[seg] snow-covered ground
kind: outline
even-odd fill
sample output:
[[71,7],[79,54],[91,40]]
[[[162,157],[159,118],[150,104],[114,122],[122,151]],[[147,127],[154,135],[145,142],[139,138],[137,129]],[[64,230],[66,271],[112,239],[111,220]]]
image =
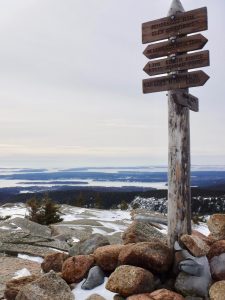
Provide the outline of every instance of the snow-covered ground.
[[23,217],[28,213],[27,210],[26,206],[22,203],[18,203],[16,204],[12,204],[9,206],[8,207],[6,203],[6,205],[0,206],[0,217],[12,216],[15,217]]
[[[82,229],[91,225],[80,224],[76,224],[76,221],[83,220],[98,222],[101,226],[92,226],[92,233],[97,233],[106,234],[106,230],[103,229],[108,229],[107,235],[111,235],[118,232],[123,232],[131,222],[131,216],[129,210],[125,211],[118,210],[107,210],[91,209],[74,207],[67,205],[62,205],[61,209],[64,226]],[[114,294],[105,289],[105,283],[108,280],[105,277],[105,281],[102,285],[90,291],[80,289],[83,281],[76,285],[72,292],[75,296],[76,299],[85,299],[92,294],[98,294],[102,296],[108,300],[113,300]],[[20,203],[13,205],[14,204],[6,205],[0,207],[0,217],[10,216],[13,217],[24,217],[27,213],[25,205]],[[40,263],[44,260],[40,257],[35,257],[23,254],[19,254],[18,257],[22,259],[33,261]],[[199,225],[194,225],[193,228],[197,230],[206,235],[208,235],[209,231],[207,226],[204,222]],[[28,274],[29,270],[25,269],[16,271],[14,279]],[[167,234],[167,226],[163,225],[161,232]],[[6,226],[2,226],[0,225],[0,229],[4,229],[7,230]],[[74,238],[74,242],[78,242],[79,239]],[[73,221],[75,222],[73,225]]]
[[[66,224],[68,222],[76,221],[85,219],[86,220],[90,220],[97,221],[101,226],[93,226],[93,233],[100,233],[104,234],[107,232],[102,228],[107,228],[111,230],[111,234],[118,232],[123,232],[131,222],[131,216],[129,210],[121,210],[117,209],[111,210],[104,210],[96,209],[80,208],[67,205],[62,205],[61,210],[63,222],[65,222],[65,226],[78,227],[82,228],[85,224],[80,225]],[[3,217],[10,216],[11,218],[18,217],[24,218],[28,213],[26,206],[22,203],[6,205],[0,206],[0,217],[5,218]],[[198,225],[193,225],[193,228],[197,230],[206,235],[208,235],[209,231],[206,223],[201,223]],[[3,225],[2,227],[0,224],[0,229],[9,230],[12,228]],[[167,232],[167,226],[162,225],[163,229],[162,232],[165,233]],[[16,229],[19,230],[20,228]]]

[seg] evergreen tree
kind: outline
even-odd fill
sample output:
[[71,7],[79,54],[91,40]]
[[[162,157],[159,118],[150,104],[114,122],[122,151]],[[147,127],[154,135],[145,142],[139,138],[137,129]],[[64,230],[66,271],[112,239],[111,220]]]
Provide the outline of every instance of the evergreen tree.
[[128,205],[126,201],[124,200],[122,200],[120,204],[121,205],[119,205],[121,210],[127,210],[129,206]]
[[27,201],[27,203],[29,214],[28,219],[32,221],[43,225],[47,225],[55,223],[62,221],[62,218],[60,217],[59,206],[49,198],[50,197],[46,194],[41,200],[38,200],[34,197]]

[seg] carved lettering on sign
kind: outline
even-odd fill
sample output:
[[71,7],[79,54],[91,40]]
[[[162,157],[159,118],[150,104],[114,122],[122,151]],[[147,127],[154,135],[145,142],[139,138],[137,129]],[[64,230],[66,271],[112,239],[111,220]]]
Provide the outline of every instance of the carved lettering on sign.
[[195,50],[202,49],[208,41],[204,36],[200,34],[196,34],[188,37],[172,39],[171,41],[155,43],[147,46],[143,53],[147,58],[152,59],[170,55],[173,54],[177,54]]
[[164,91],[182,89],[191,87],[195,87],[204,85],[209,78],[209,76],[202,71],[194,71],[194,72],[165,76],[160,77],[156,77],[149,79],[144,79],[143,82],[143,93],[150,93]]
[[201,51],[189,54],[181,55],[176,57],[176,56],[170,58],[150,61],[143,69],[147,74],[151,76],[165,73],[169,73],[174,71],[178,71],[192,69],[209,66],[209,52],[208,50],[206,51]]
[[142,24],[142,42],[147,43],[161,40],[176,36],[184,35],[187,34],[207,30],[208,26],[207,15],[207,7],[202,8],[198,9],[178,14],[174,16],[160,19],[148,22]]

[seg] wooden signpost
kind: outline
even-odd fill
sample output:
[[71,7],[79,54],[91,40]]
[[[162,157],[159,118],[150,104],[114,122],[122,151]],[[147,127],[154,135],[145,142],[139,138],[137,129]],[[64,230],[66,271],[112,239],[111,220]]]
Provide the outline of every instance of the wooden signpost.
[[190,51],[198,50],[203,48],[208,41],[204,36],[200,34],[195,34],[197,35],[190,35],[192,36],[176,39],[178,38],[172,38],[170,41],[162,42],[155,43],[147,46],[143,53],[147,58],[152,59],[170,55],[173,54],[178,54]]
[[173,247],[175,241],[179,241],[182,234],[191,234],[191,200],[190,177],[190,132],[189,109],[195,112],[199,111],[199,103],[198,98],[188,93],[188,88],[201,86],[205,84],[210,77],[202,71],[194,71],[190,72],[187,70],[209,66],[209,51],[201,51],[190,53],[186,52],[202,49],[208,40],[201,34],[186,36],[188,34],[194,33],[208,29],[207,9],[205,7],[185,12],[180,0],[173,0],[169,12],[168,17],[152,21],[142,24],[142,38],[143,44],[168,39],[167,41],[159,42],[148,45],[143,54],[150,59],[160,58],[166,56],[167,58],[148,61],[143,70],[150,76],[162,74],[166,73],[166,75],[143,80],[143,94],[164,91],[168,91],[168,108],[169,142],[168,165],[168,242],[169,246]]
[[199,102],[198,98],[188,93],[182,92],[183,91],[178,91],[175,93],[171,93],[171,96],[175,103],[185,107],[187,107],[191,110],[195,112],[198,112],[199,110]]
[[155,75],[177,71],[192,69],[209,66],[209,51],[201,51],[199,52],[195,52],[190,54],[186,54],[178,56],[171,56],[170,58],[159,60],[153,60],[147,63],[143,70],[150,76]]
[[151,79],[147,79],[143,80],[143,93],[151,93],[165,91],[180,89],[191,87],[203,86],[209,78],[207,74],[202,71],[195,71],[193,72],[183,73],[165,76],[157,77],[155,77]]
[[175,37],[197,32],[203,31],[208,29],[207,14],[207,7],[202,8],[178,14],[174,14],[168,17],[152,21],[142,24],[142,43],[147,43],[167,39],[171,37]]

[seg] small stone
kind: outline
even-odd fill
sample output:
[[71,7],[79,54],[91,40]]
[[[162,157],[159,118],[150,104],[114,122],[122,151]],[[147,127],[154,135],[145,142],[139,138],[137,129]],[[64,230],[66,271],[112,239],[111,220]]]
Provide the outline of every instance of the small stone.
[[223,253],[225,253],[225,240],[221,240],[216,242],[211,246],[211,247],[207,255],[208,259],[211,260],[214,256],[218,256]]
[[225,299],[225,280],[221,281],[219,281],[215,283],[211,286],[210,291],[209,289],[210,300],[221,300]]
[[105,298],[100,295],[97,294],[93,294],[91,295],[87,298],[85,299],[88,300],[107,300]]
[[117,293],[124,297],[127,297],[136,294],[151,292],[154,290],[154,277],[151,272],[141,268],[125,265],[118,267],[110,276],[106,285],[106,289],[110,290],[112,292]]
[[206,277],[204,277],[204,273],[202,277],[193,276],[185,273],[184,272],[180,272],[176,279],[175,286],[176,291],[183,295],[184,296],[197,296],[206,297],[208,294],[208,289],[209,287],[211,282],[211,278],[207,277],[210,275],[206,274]]
[[175,251],[174,257],[173,268],[173,272],[175,275],[179,275],[178,274],[180,271],[179,265],[181,261],[185,260],[186,259],[184,255],[183,256],[183,251],[177,251],[176,253]]
[[116,294],[118,295],[114,295],[113,300],[125,300],[125,298],[120,295]]
[[146,294],[141,294],[133,295],[125,299],[128,300],[153,300],[155,299],[151,297],[149,293],[144,293]]
[[157,290],[150,294],[151,297],[155,300],[184,300],[183,296],[172,291],[165,289],[159,289],[161,290]]
[[214,256],[210,261],[210,266],[212,277],[215,281],[220,281],[225,280],[225,253],[223,253],[218,256]]
[[22,277],[17,279],[13,279],[7,282],[6,284],[6,288],[4,293],[4,297],[8,300],[14,300],[19,292],[23,287],[29,283],[38,279],[38,276],[34,275],[32,275],[30,276]]
[[54,254],[50,254],[46,256],[45,256],[44,260],[41,265],[42,270],[46,273],[52,270],[56,272],[61,272],[62,268],[62,266],[65,260],[69,257],[67,254],[63,253],[52,253]]
[[97,265],[104,271],[114,271],[118,265],[118,257],[120,253],[124,246],[122,245],[110,245],[106,246],[100,247],[94,251],[94,258],[96,262]]
[[184,298],[186,299],[184,300],[205,300],[203,298],[199,297],[188,296]]
[[161,241],[162,243],[166,244],[167,242],[166,236],[149,224],[145,222],[139,221],[133,221],[132,223],[123,234],[122,237],[124,244],[136,243],[141,242],[157,242]]
[[81,289],[88,290],[90,290],[102,284],[104,281],[105,274],[104,273],[101,269],[101,268],[97,266],[93,266],[89,271],[88,276],[85,282],[82,284]]
[[[212,282],[208,258],[207,260],[206,256],[200,257],[194,257],[189,254],[185,249],[182,253],[186,256],[186,260],[180,262],[180,267],[184,272],[180,272],[176,279],[175,286],[176,291],[184,296],[188,296],[207,297],[208,295],[208,289]],[[197,273],[196,277],[193,275]]]
[[196,236],[192,235],[184,234],[186,235],[182,235],[181,240],[186,247],[194,256],[198,257],[206,255],[209,252],[210,248],[203,240]]
[[94,234],[92,235],[83,241],[81,241],[77,243],[69,249],[69,252],[70,256],[81,255],[86,255],[93,254],[96,249],[100,247],[105,246],[110,244],[108,239],[104,236],[100,234]]
[[49,271],[51,272],[47,273],[38,279],[29,284],[25,285],[19,292],[16,297],[16,300],[45,300],[43,299],[50,300],[74,300],[74,297],[70,289],[70,288],[62,278],[57,274],[53,271]]
[[190,275],[191,275],[195,276],[200,277],[203,272],[204,266],[198,263],[194,260],[190,259],[188,259],[181,261],[179,264],[179,269]]
[[225,238],[225,214],[212,214],[207,222],[208,227],[211,233],[212,237],[216,238],[218,240],[224,240]]
[[94,263],[94,259],[93,256],[89,255],[81,255],[79,256],[71,257],[66,260],[63,265],[62,270],[62,278],[68,283],[77,283],[81,281],[86,275]]
[[216,239],[212,237],[208,236],[205,235],[196,230],[192,230],[192,236],[195,236],[199,238],[204,242],[210,247],[215,241],[216,243]]
[[168,271],[172,264],[173,260],[173,255],[171,250],[165,245],[160,242],[141,242],[139,243],[133,244],[125,246],[121,251],[119,255],[119,263],[123,265],[123,264],[132,265],[145,268],[151,271],[162,273]]

